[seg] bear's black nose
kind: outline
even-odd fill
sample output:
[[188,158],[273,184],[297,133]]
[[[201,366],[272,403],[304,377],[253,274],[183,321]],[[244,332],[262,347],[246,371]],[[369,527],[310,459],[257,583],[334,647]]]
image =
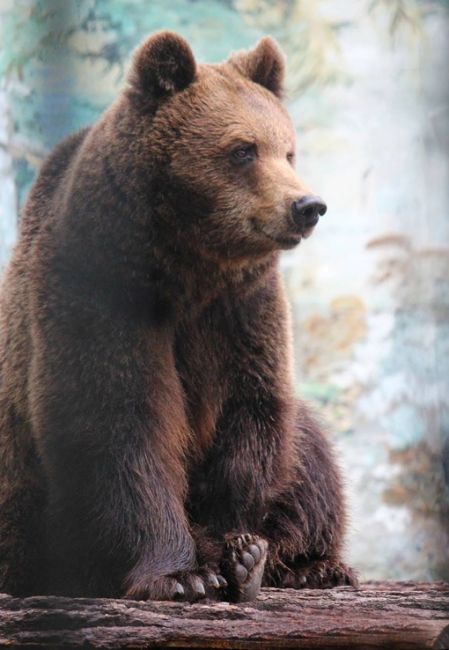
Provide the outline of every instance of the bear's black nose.
[[293,219],[295,224],[299,229],[304,230],[311,228],[317,224],[319,217],[325,214],[327,210],[327,206],[321,198],[313,195],[305,196],[298,200],[293,202],[291,209]]

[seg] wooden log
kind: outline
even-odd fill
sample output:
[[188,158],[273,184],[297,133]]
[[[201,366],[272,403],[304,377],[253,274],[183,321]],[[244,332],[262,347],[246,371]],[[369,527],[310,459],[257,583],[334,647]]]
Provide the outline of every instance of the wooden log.
[[218,603],[185,604],[174,602],[139,602],[122,600],[45,597],[15,598],[0,594],[0,647],[91,648],[113,649],[124,648],[220,648],[251,649],[255,648],[364,649],[385,648],[389,650],[426,648],[449,649],[449,583],[365,583],[358,591],[349,587],[327,590],[287,590],[264,589],[256,602],[237,605]]

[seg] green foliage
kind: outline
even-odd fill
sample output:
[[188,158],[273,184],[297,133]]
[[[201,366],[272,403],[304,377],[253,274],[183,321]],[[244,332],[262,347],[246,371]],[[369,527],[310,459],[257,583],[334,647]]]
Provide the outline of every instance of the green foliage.
[[[47,62],[74,54],[89,59],[101,59],[109,66],[122,66],[137,43],[147,34],[160,29],[173,29],[200,43],[205,34],[210,43],[199,48],[214,60],[222,58],[232,49],[246,46],[254,36],[254,29],[242,26],[240,17],[228,2],[200,0],[193,2],[186,0],[173,0],[169,3],[159,0],[146,3],[140,0],[23,0],[0,8],[2,46],[0,56],[0,76],[7,77],[14,75],[23,78],[24,68],[35,61]],[[75,44],[78,36],[83,33],[90,37],[90,46],[80,50]],[[226,38],[221,37],[226,29]]]

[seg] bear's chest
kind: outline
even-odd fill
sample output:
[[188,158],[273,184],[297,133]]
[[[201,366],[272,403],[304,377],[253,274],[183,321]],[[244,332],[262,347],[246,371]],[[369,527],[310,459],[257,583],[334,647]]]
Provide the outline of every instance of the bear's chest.
[[228,382],[228,366],[232,353],[232,347],[223,329],[223,323],[213,312],[209,311],[199,319],[182,325],[176,334],[175,353],[176,368],[185,394],[185,404],[190,426],[193,432],[200,451],[204,453],[213,442],[217,421],[223,405],[229,393]]

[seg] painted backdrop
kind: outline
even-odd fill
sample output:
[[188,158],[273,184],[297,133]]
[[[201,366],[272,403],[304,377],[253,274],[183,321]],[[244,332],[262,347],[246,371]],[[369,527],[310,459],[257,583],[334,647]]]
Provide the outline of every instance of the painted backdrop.
[[299,144],[298,169],[304,180],[327,200],[329,210],[313,237],[283,259],[285,275],[294,314],[298,390],[326,417],[344,468],[352,511],[348,558],[366,578],[449,578],[449,102],[449,3],[445,0],[150,0],[0,0],[0,266],[4,264],[14,241],[19,210],[44,156],[60,138],[95,119],[122,85],[130,52],[145,35],[162,27],[178,31],[190,41],[199,60],[213,62],[227,57],[231,50],[249,47],[263,34],[272,33],[288,54],[288,104],[296,124]]

